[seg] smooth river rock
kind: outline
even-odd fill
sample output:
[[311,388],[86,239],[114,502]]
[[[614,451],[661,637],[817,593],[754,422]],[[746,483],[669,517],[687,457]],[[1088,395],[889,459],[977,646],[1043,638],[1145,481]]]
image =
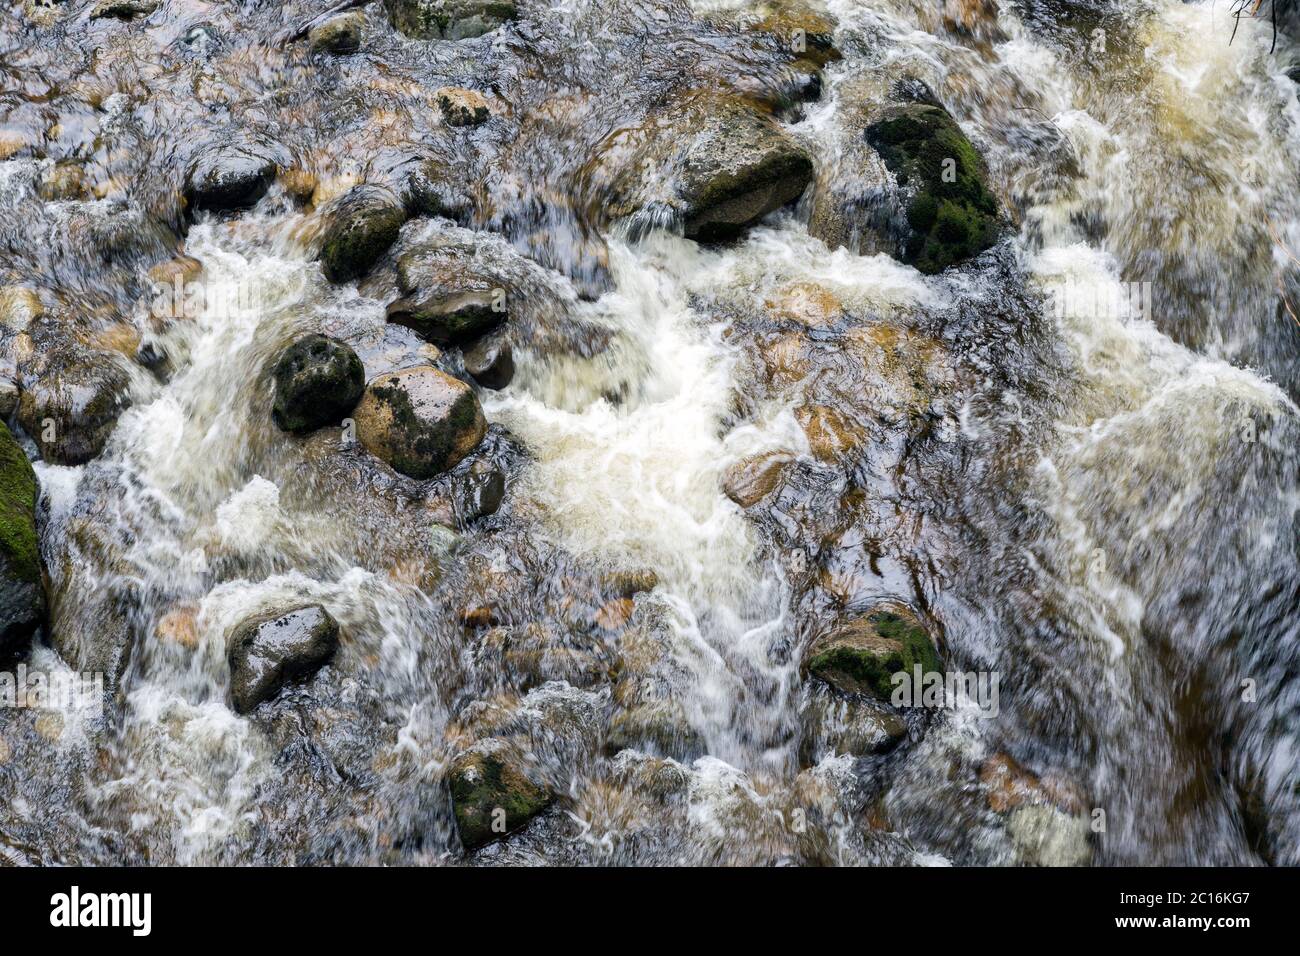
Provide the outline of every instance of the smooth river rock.
[[456,757],[449,769],[448,778],[454,814],[462,844],[468,850],[472,850],[521,826],[551,803],[554,795],[527,776],[522,755],[505,740],[489,738]]
[[354,413],[358,441],[365,449],[403,474],[421,480],[431,478],[452,468],[470,453],[484,437],[487,426],[478,400],[468,385],[431,366],[416,366],[378,377],[370,383]]
[[248,714],[261,703],[274,697],[288,683],[305,681],[332,659],[339,645],[339,627],[333,617],[319,604],[308,604],[250,619],[240,624],[232,636],[229,651],[232,703],[237,713]]
[[114,353],[70,351],[56,358],[38,381],[23,390],[19,404],[17,420],[36,443],[45,461],[63,465],[81,465],[100,454],[120,415],[132,403],[129,395],[130,377]]
[[275,162],[261,151],[244,146],[228,146],[203,153],[191,169],[184,192],[187,205],[191,212],[202,210],[220,211],[245,209],[254,205],[266,192],[274,179],[277,168]]
[[332,282],[347,282],[366,274],[396,240],[407,217],[405,206],[395,195],[380,187],[361,185],[354,187],[328,204],[323,213],[326,223],[321,239],[319,258],[325,277]]

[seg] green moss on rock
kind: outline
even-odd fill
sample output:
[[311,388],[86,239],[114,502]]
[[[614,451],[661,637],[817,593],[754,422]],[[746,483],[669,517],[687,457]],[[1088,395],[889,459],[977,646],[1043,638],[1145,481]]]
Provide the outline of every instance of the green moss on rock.
[[997,200],[988,189],[984,163],[971,143],[944,108],[928,103],[914,103],[891,108],[883,118],[866,129],[866,138],[911,197],[906,212],[910,232],[904,244],[903,260],[926,274],[935,274],[990,247],[996,240],[1001,227]]
[[942,667],[938,655],[924,627],[910,614],[881,610],[842,625],[813,643],[805,660],[804,668],[808,674],[843,692],[865,694],[888,700],[893,692],[892,676],[899,672],[910,673],[918,663],[924,672],[938,671]]
[[38,483],[33,469],[22,449],[4,424],[0,422],[0,658],[23,649],[31,635],[45,618],[45,603],[35,515],[38,492]]
[[364,367],[354,351],[343,342],[320,334],[312,334],[299,339],[282,353],[274,368],[275,396],[272,418],[281,430],[302,433],[337,423],[349,414],[361,397],[365,384]]
[[342,196],[326,213],[328,223],[323,233],[319,257],[325,277],[332,282],[350,281],[364,275],[396,240],[407,216],[404,206],[385,191],[373,187],[357,186]]
[[426,40],[445,39],[449,40],[466,39],[483,35],[516,18],[518,14],[514,0],[385,0],[385,7],[395,28],[408,37]]
[[454,815],[462,843],[467,850],[475,849],[516,829],[549,805],[553,799],[552,794],[528,778],[519,766],[520,758],[501,742],[494,741],[476,747],[456,758],[450,769],[448,777]]

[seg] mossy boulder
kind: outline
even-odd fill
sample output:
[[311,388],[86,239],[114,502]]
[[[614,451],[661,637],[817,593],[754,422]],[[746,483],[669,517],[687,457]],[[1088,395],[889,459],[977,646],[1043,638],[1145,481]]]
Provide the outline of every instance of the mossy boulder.
[[34,471],[23,450],[5,425],[0,422],[0,660],[25,648],[31,636],[44,619],[46,607],[42,581],[41,564],[35,519],[38,485]]
[[497,327],[506,315],[495,307],[497,300],[492,290],[472,289],[439,289],[418,293],[395,300],[388,306],[387,321],[410,328],[426,340],[442,346],[472,341]]
[[362,30],[366,16],[360,11],[349,11],[329,18],[311,28],[307,38],[309,47],[313,52],[340,55],[355,53],[360,47]]
[[889,108],[882,117],[866,129],[866,138],[895,177],[906,196],[907,233],[902,244],[902,260],[926,274],[936,274],[989,248],[997,239],[1002,227],[997,200],[988,188],[985,166],[978,152],[945,109],[932,103],[914,102]]
[[879,610],[836,627],[813,642],[804,658],[803,669],[810,676],[843,693],[866,695],[889,701],[894,689],[892,677],[899,672],[910,673],[918,663],[926,673],[940,670],[942,663],[926,630],[912,614],[901,609]]
[[448,772],[448,780],[453,810],[461,841],[466,850],[472,850],[517,829],[548,806],[554,798],[552,793],[527,775],[521,754],[509,743],[500,739],[489,739],[454,758]]
[[273,370],[275,397],[272,415],[277,426],[286,432],[303,433],[322,427],[336,424],[350,413],[362,396],[365,384],[364,367],[354,351],[342,341],[319,334],[312,334],[297,340],[282,353]]
[[238,625],[231,637],[228,656],[231,674],[231,700],[236,713],[247,714],[263,702],[271,699],[288,683],[305,681],[333,658],[339,643],[339,626],[332,616],[319,604],[307,604],[252,618]]
[[431,366],[416,366],[381,376],[370,383],[354,412],[358,440],[365,449],[401,473],[420,480],[431,478],[454,467],[474,449],[486,434],[486,422],[476,396],[468,385]]
[[379,187],[358,185],[331,202],[323,212],[327,223],[322,233],[319,257],[323,272],[328,280],[335,283],[350,281],[364,275],[395,242],[408,216],[404,204],[388,191]]
[[277,167],[266,151],[246,146],[233,145],[206,152],[191,167],[184,191],[187,206],[191,213],[200,210],[220,211],[245,209],[254,205],[266,192],[274,179]]
[[426,40],[444,39],[449,40],[467,39],[483,35],[518,17],[515,0],[385,0],[385,7],[395,28],[408,37]]
[[25,388],[19,402],[18,421],[35,442],[45,460],[59,465],[80,465],[100,455],[120,415],[132,403],[129,395],[130,375],[113,352],[66,350],[52,359],[38,380]]

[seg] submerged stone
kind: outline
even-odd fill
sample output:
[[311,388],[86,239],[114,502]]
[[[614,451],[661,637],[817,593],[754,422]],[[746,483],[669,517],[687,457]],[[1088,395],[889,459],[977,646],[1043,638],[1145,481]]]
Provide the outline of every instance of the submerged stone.
[[345,282],[364,276],[396,240],[407,217],[405,206],[386,190],[376,187],[363,185],[354,187],[331,202],[323,213],[327,221],[322,236],[319,258],[325,277],[332,282]]
[[518,14],[514,0],[385,0],[384,5],[395,28],[404,35],[417,39],[431,40],[436,39],[458,40],[481,36],[516,18]]
[[364,14],[359,11],[351,11],[331,17],[311,28],[307,37],[309,48],[314,52],[344,55],[356,52],[361,46],[361,33],[365,20]]
[[941,665],[936,651],[926,630],[912,614],[901,610],[897,612],[881,610],[840,625],[814,641],[805,656],[803,668],[807,674],[844,693],[861,694],[889,700],[893,691],[892,676],[900,672],[911,673],[914,666],[919,663],[925,673],[938,671]]
[[246,209],[254,205],[266,193],[276,174],[276,163],[261,152],[242,146],[229,146],[205,152],[191,169],[185,189],[186,203],[191,212],[202,210],[220,211]]
[[24,452],[5,425],[0,422],[0,660],[13,653],[21,652],[44,619],[46,606],[42,581],[40,552],[35,520],[38,486],[36,475]]
[[934,103],[915,102],[889,108],[883,117],[866,129],[866,137],[909,198],[906,207],[907,233],[902,246],[902,260],[926,274],[936,274],[987,249],[996,241],[1001,227],[997,200],[989,190],[983,159],[946,110]]
[[160,5],[160,0],[100,0],[91,9],[89,19],[114,18],[127,21],[146,16],[155,11]]
[[436,94],[441,112],[447,125],[454,127],[476,126],[486,121],[491,116],[487,100],[479,93],[469,89],[450,87],[445,87],[438,90]]
[[504,740],[492,739],[479,744],[455,758],[447,774],[454,814],[462,845],[469,851],[517,829],[548,806],[554,798],[552,793],[528,777],[521,755]]
[[365,449],[401,473],[417,479],[428,479],[451,469],[469,454],[485,436],[487,427],[480,405],[471,388],[464,383],[431,366],[417,366],[381,376],[370,383],[354,413],[358,440]]
[[76,351],[53,362],[43,375],[22,393],[18,411],[18,421],[36,443],[45,461],[63,465],[81,465],[100,454],[120,415],[130,404],[130,375],[112,353]]
[[312,334],[299,339],[282,353],[274,368],[275,397],[273,419],[278,427],[285,431],[301,433],[337,423],[350,413],[360,399],[365,385],[364,367],[354,351],[342,341],[319,334]]
[[337,623],[321,605],[309,604],[254,618],[239,625],[232,636],[229,653],[232,704],[237,713],[248,714],[261,703],[274,697],[287,683],[304,681],[332,659],[339,644],[339,628]]

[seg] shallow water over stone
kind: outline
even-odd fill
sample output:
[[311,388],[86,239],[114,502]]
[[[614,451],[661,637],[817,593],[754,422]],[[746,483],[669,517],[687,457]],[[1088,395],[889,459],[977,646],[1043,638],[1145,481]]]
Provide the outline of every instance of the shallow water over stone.
[[[1230,18],[1207,3],[834,0],[824,3],[527,1],[488,33],[444,40],[405,37],[378,2],[308,38],[325,5],[167,3],[126,16],[93,16],[89,4],[19,5],[0,14],[0,330],[14,433],[35,461],[49,620],[11,668],[104,675],[104,706],[0,707],[0,861],[23,863],[690,864],[1298,863],[1296,451],[1300,220],[1293,182],[1300,135],[1291,39]],[[455,466],[422,481],[368,453],[351,418],[293,434],[275,425],[275,366],[287,347],[313,332],[347,344],[372,384],[401,369],[429,366],[474,390],[488,428]],[[944,271],[905,265],[917,207],[866,131],[934,102],[968,138],[1000,210],[993,243]],[[914,622],[950,673],[996,675],[996,700],[949,694],[934,707],[904,708],[817,678],[804,657],[848,622]],[[338,625],[338,647],[240,713],[233,707],[230,645],[245,623],[306,606]],[[468,353],[479,342],[508,347],[514,372],[491,378]],[[66,420],[93,419],[88,451],[58,444]],[[940,209],[922,223],[933,238],[964,211]],[[88,390],[69,412],[51,381]],[[354,233],[342,209],[378,210]],[[480,824],[500,807],[507,834]]]

